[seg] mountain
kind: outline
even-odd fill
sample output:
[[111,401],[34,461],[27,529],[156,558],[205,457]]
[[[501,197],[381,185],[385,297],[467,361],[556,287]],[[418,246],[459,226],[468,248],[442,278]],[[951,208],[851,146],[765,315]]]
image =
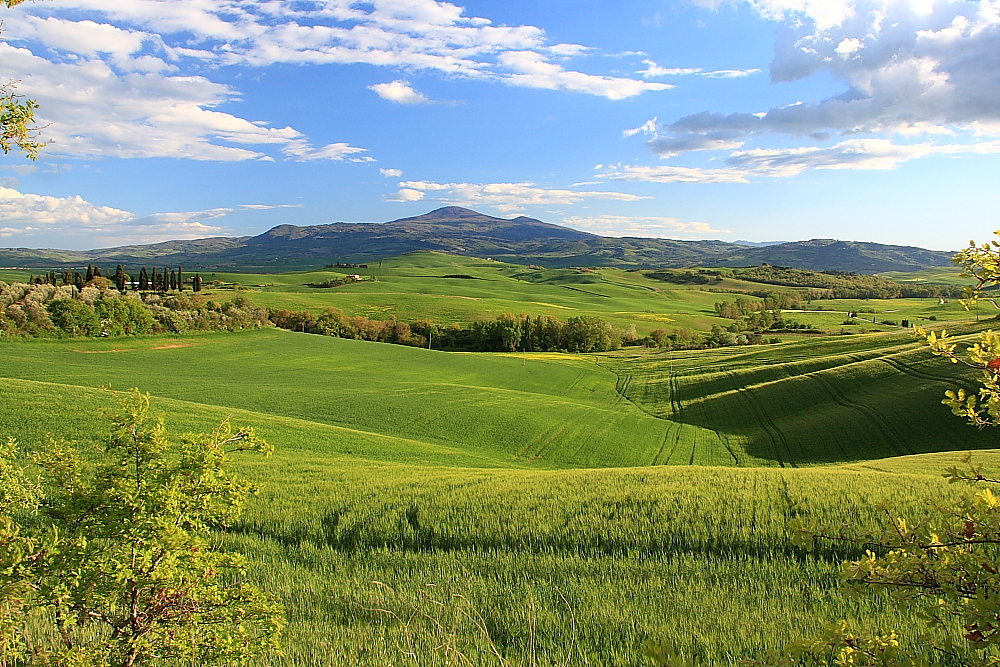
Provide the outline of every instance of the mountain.
[[511,219],[493,217],[465,208],[450,206],[418,216],[381,223],[337,223],[313,226],[279,225],[258,236],[228,237],[127,246],[86,251],[40,250],[22,248],[0,249],[0,265],[47,269],[78,268],[92,262],[102,267],[152,265],[182,265],[190,269],[215,270],[278,271],[319,267],[334,262],[358,263],[424,250],[492,258],[524,264],[539,264],[554,268],[572,266],[612,266],[624,268],[680,268],[692,266],[744,266],[763,263],[817,270],[830,269],[861,272],[908,271],[948,265],[952,254],[910,247],[822,239],[773,245],[748,246],[720,241],[688,241],[632,237],[620,238],[603,237],[523,216]]

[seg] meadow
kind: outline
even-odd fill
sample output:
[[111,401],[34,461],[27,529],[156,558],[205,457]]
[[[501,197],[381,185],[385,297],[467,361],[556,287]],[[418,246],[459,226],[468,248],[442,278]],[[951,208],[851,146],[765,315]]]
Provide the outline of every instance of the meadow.
[[[733,321],[717,317],[714,303],[733,300],[743,292],[777,291],[794,292],[799,290],[724,277],[703,285],[676,284],[650,278],[644,272],[605,268],[532,269],[521,265],[433,252],[416,252],[370,264],[368,269],[347,268],[275,274],[205,273],[203,278],[225,284],[228,289],[205,292],[227,298],[234,284],[245,290],[257,305],[273,309],[308,310],[316,315],[332,305],[350,314],[382,319],[393,316],[402,321],[429,319],[438,325],[464,324],[477,319],[491,319],[506,313],[552,316],[561,319],[585,315],[599,317],[623,328],[633,325],[644,335],[655,329],[689,328],[705,332],[716,326],[728,327]],[[968,314],[956,300],[941,305],[938,299],[895,299],[887,300],[818,300],[805,312],[789,312],[785,317],[829,331],[898,330],[898,326],[878,326],[871,319],[924,323],[969,318]],[[363,281],[332,288],[317,288],[309,286],[353,274],[363,276]],[[855,324],[844,325],[848,312],[863,311]],[[761,299],[743,295],[753,302]]]
[[448,353],[271,330],[231,334],[91,340],[0,340],[0,433],[34,447],[49,434],[74,438],[83,446],[102,435],[101,411],[112,404],[100,385],[149,390],[170,431],[206,430],[225,417],[254,426],[277,448],[273,458],[240,457],[236,465],[262,490],[238,525],[218,534],[219,545],[249,555],[253,580],[285,601],[289,620],[285,655],[262,661],[266,665],[459,665],[458,650],[474,665],[640,665],[640,643],[649,637],[722,664],[733,664],[842,618],[867,627],[900,627],[912,638],[919,620],[884,596],[852,596],[839,588],[839,562],[859,553],[852,547],[826,547],[812,554],[791,546],[786,521],[796,516],[868,526],[878,519],[883,501],[910,517],[927,511],[924,498],[952,499],[966,490],[944,482],[939,473],[958,458],[953,449],[982,449],[979,458],[1000,463],[994,439],[963,424],[937,402],[949,383],[967,381],[904,333],[808,338],[778,345],[675,352],[636,349],[597,355]]

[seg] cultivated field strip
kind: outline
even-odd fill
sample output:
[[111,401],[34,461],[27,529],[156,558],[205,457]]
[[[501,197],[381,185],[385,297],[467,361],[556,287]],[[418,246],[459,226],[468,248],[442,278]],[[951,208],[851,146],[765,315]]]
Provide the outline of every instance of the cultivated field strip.
[[[831,338],[747,351],[728,349],[687,352],[606,355],[601,362],[619,376],[618,390],[639,408],[652,416],[714,430],[718,438],[708,448],[724,450],[729,457],[709,455],[713,465],[763,465],[796,466],[866,459],[952,449],[980,449],[995,445],[992,434],[968,428],[961,420],[949,419],[950,411],[939,404],[945,390],[957,386],[974,386],[974,374],[932,356],[927,349],[907,336],[883,336]],[[674,455],[669,462],[680,463]]]

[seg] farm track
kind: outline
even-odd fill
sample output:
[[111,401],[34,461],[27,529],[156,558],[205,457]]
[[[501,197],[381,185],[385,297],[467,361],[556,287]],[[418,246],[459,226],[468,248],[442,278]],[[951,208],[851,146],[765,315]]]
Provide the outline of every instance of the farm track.
[[936,376],[926,372],[918,370],[909,364],[897,358],[889,356],[879,359],[879,360],[900,372],[910,376],[934,382],[949,383],[954,379],[941,376]]
[[[835,403],[863,415],[882,432],[886,441],[894,443],[897,451],[901,454],[911,454],[916,453],[908,447],[892,428],[891,425],[879,411],[869,406],[852,401],[837,387],[820,373],[813,373],[808,376],[817,382],[826,392]],[[837,445],[845,459],[849,458],[841,443],[837,441]]]
[[791,455],[787,440],[781,430],[774,422],[768,413],[762,409],[750,392],[740,386],[734,373],[727,371],[723,366],[723,371],[729,374],[736,392],[743,402],[754,416],[770,440],[775,454],[776,459],[781,467],[785,467],[785,457],[782,456],[781,449],[784,448],[789,460],[789,465],[797,467]]

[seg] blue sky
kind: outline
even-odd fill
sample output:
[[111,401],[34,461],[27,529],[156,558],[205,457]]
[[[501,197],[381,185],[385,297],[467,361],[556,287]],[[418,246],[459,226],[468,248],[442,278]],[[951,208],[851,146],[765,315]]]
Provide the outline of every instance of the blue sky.
[[601,234],[698,239],[793,240],[822,237],[955,249],[1000,227],[1000,3],[996,0],[581,0],[436,2],[432,0],[45,0],[5,11],[0,76],[18,81],[18,92],[37,101],[47,146],[37,164],[13,154],[0,158],[0,246],[83,248],[208,236],[257,234],[275,225],[387,221],[454,204],[505,217],[524,215]]

